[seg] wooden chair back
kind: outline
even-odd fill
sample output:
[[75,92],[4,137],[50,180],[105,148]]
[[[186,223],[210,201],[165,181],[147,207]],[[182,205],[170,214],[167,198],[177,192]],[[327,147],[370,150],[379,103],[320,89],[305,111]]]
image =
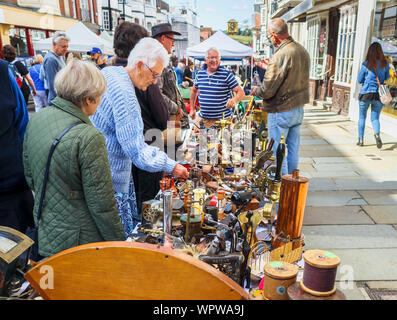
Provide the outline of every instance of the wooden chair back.
[[234,281],[218,270],[206,263],[179,251],[149,244],[116,241],[95,243],[79,246],[63,251],[42,261],[26,273],[25,277],[43,299],[103,300],[122,299],[139,300],[233,300],[248,299],[248,293]]

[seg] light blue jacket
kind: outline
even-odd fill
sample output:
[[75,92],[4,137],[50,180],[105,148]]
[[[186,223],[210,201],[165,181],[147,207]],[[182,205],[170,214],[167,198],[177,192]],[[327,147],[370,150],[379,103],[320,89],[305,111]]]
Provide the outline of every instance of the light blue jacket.
[[150,172],[172,172],[177,162],[169,158],[166,154],[156,147],[150,146],[145,143],[143,132],[143,124],[140,107],[136,96],[134,87],[124,67],[106,67],[101,71],[105,76],[107,83],[107,89],[102,98],[102,100],[94,115],[90,117],[93,124],[105,137],[114,190],[115,192],[128,193],[129,184],[132,178],[131,173],[131,163],[142,170]]
[[54,82],[56,74],[66,65],[64,57],[60,57],[51,51],[49,51],[44,58],[42,68],[41,66],[40,72],[39,79],[44,82],[45,89],[49,90],[48,95],[48,104],[57,96],[54,86]]
[[385,68],[380,68],[380,64],[378,60],[378,64],[376,73],[371,70],[366,67],[368,61],[365,61],[362,66],[357,79],[360,84],[362,84],[360,91],[361,94],[378,92],[379,87],[376,76],[377,73],[379,80],[380,84],[384,84],[384,83],[389,77],[389,62]]

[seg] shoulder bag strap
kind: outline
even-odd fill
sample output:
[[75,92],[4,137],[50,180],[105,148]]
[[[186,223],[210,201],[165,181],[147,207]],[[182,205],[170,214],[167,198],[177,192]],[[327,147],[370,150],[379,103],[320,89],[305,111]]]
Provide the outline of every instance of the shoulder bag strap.
[[64,130],[54,141],[51,146],[47,161],[46,166],[44,177],[39,204],[37,216],[37,227],[41,216],[41,212],[44,198],[46,189],[46,186],[48,178],[50,164],[53,153],[56,147],[60,141],[63,136],[71,129],[77,125],[81,124],[83,123],[79,121],[79,122],[74,123]]
[[37,73],[35,74],[39,75],[39,71],[37,70],[37,66],[40,66],[37,64],[31,67],[31,69],[32,69]]
[[378,85],[381,89],[381,85],[378,77],[375,71],[375,73],[377,79]]

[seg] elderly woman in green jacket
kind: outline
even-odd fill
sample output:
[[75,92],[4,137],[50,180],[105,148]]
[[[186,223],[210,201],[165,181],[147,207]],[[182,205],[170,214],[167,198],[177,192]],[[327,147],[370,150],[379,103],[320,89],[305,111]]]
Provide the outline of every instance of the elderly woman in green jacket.
[[[55,78],[55,87],[58,95],[52,102],[52,106],[33,115],[27,127],[23,148],[25,177],[29,185],[36,195],[34,211],[35,221],[38,226],[38,242],[39,254],[44,257],[48,257],[63,250],[82,244],[103,241],[126,240],[120,219],[114,195],[104,136],[92,125],[88,117],[94,114],[104,92],[106,88],[105,78],[91,62],[83,62],[75,59],[60,71]],[[37,211],[47,159],[51,145],[58,135],[75,122],[81,122],[64,135],[56,148],[52,157],[43,205],[39,223],[37,219]]]

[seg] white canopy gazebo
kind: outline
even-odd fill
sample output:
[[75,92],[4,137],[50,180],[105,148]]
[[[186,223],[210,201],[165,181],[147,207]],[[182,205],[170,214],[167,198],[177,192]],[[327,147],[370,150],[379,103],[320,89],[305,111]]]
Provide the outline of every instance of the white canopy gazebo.
[[253,49],[231,38],[221,31],[217,31],[217,32],[206,40],[197,45],[188,48],[186,53],[188,57],[196,58],[204,58],[208,49],[212,47],[216,47],[220,52],[222,58],[232,58],[241,59],[245,57],[251,57],[253,54]]
[[[71,40],[70,39],[68,51],[73,52],[86,52],[90,51],[93,47],[97,47],[101,49],[104,54],[109,55],[114,55],[113,44],[97,35],[88,28],[81,22],[77,22],[73,27],[65,31],[65,32]],[[47,50],[47,51],[52,49],[52,38],[48,38],[33,43],[34,50]]]
[[[212,47],[216,47],[220,51],[221,59],[224,61],[230,61],[237,60],[242,61],[246,57],[251,57],[251,66],[253,61],[253,49],[235,40],[227,35],[221,31],[217,31],[216,33],[204,41],[194,46],[187,48],[186,55],[191,58],[196,59],[202,60],[205,58],[207,50]],[[252,66],[251,68],[251,75],[250,73],[251,82],[252,84]]]

